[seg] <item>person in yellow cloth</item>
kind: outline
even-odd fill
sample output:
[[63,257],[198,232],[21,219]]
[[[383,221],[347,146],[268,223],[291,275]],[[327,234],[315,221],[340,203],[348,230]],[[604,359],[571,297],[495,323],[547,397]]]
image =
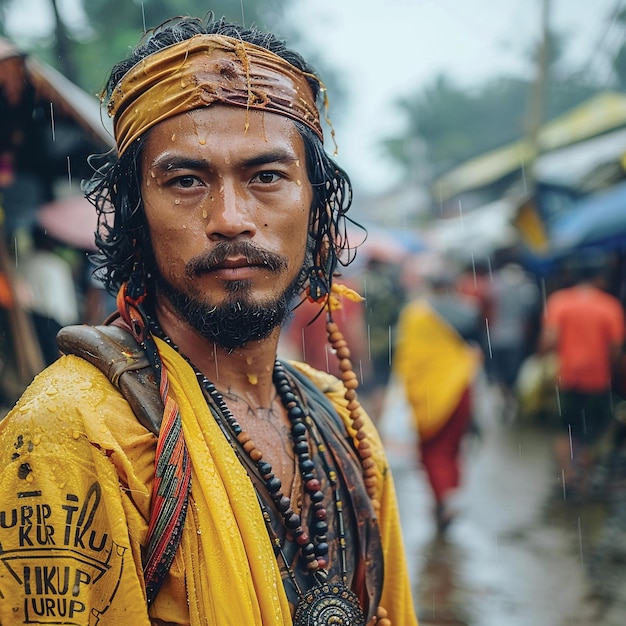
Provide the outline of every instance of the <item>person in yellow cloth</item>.
[[479,348],[480,326],[479,308],[457,291],[453,274],[448,267],[434,269],[424,276],[421,292],[411,299],[400,314],[392,367],[394,375],[404,390],[417,436],[418,454],[434,498],[434,514],[438,532],[444,534],[455,515],[452,500],[461,482],[460,454],[462,441],[472,421],[472,387],[482,361]]
[[[333,280],[338,265],[351,259],[344,223],[351,199],[350,180],[325,151],[320,115],[324,86],[304,60],[272,35],[208,17],[174,19],[147,33],[136,49],[113,69],[102,99],[113,122],[118,154],[98,167],[86,190],[99,215],[100,270],[108,290],[117,292],[118,313],[102,325],[67,327],[57,337],[64,356],[39,375],[0,425],[0,624],[271,626],[315,624],[414,626],[416,622],[393,482],[378,434],[359,403],[348,347],[332,317],[343,296],[358,297]],[[326,317],[329,340],[340,362],[340,379],[276,357],[281,326],[297,298],[315,300]]]

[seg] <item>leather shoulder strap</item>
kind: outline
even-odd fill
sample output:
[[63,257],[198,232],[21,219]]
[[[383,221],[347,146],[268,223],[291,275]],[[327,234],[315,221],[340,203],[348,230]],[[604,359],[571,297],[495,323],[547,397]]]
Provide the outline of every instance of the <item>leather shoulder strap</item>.
[[157,436],[160,429],[163,412],[163,405],[160,397],[155,374],[143,350],[128,331],[116,325],[75,325],[62,328],[57,335],[57,343],[62,353],[79,356],[101,370],[126,399],[141,424]]

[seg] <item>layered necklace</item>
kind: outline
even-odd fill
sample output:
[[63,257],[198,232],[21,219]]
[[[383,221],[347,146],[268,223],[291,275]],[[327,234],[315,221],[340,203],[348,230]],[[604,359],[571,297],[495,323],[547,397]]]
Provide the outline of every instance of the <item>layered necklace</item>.
[[[364,612],[356,595],[348,586],[346,528],[337,471],[325,444],[293,381],[283,365],[277,360],[274,365],[273,380],[277,393],[289,419],[297,467],[311,505],[310,523],[307,531],[300,515],[293,508],[291,499],[284,493],[280,478],[275,474],[271,465],[236,419],[214,384],[187,359],[194,371],[212,412],[225,437],[250,475],[276,556],[282,561],[298,598],[293,619],[294,626],[363,626],[365,622]],[[314,447],[326,478],[332,492],[340,576],[338,580],[329,580],[328,506],[311,452]],[[298,548],[299,558],[313,583],[306,589],[302,588],[285,552],[285,545],[273,527],[270,509],[272,504],[285,531],[285,537],[291,536]],[[146,315],[151,332],[162,339],[185,358],[178,348],[162,331],[154,319]]]

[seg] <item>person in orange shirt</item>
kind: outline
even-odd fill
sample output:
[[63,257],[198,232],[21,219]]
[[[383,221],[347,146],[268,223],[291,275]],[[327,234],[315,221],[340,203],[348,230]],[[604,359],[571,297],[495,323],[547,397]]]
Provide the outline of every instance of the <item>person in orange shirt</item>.
[[555,291],[547,300],[539,348],[541,352],[554,350],[558,357],[558,387],[562,432],[555,438],[555,455],[561,469],[564,495],[568,497],[577,491],[582,496],[588,489],[594,462],[594,445],[607,431],[612,415],[612,401],[611,386],[614,367],[620,354],[625,335],[624,310],[619,300],[607,292],[603,256],[588,256],[581,261],[577,274],[577,280],[574,286]]

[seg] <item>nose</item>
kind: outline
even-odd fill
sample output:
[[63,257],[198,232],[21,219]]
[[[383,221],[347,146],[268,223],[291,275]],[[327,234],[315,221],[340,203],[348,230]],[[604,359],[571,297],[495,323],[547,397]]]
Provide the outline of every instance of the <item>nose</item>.
[[243,235],[252,238],[256,232],[256,226],[251,217],[253,200],[235,183],[223,181],[216,193],[211,195],[205,203],[207,222],[205,229],[208,238],[213,241],[236,238]]

